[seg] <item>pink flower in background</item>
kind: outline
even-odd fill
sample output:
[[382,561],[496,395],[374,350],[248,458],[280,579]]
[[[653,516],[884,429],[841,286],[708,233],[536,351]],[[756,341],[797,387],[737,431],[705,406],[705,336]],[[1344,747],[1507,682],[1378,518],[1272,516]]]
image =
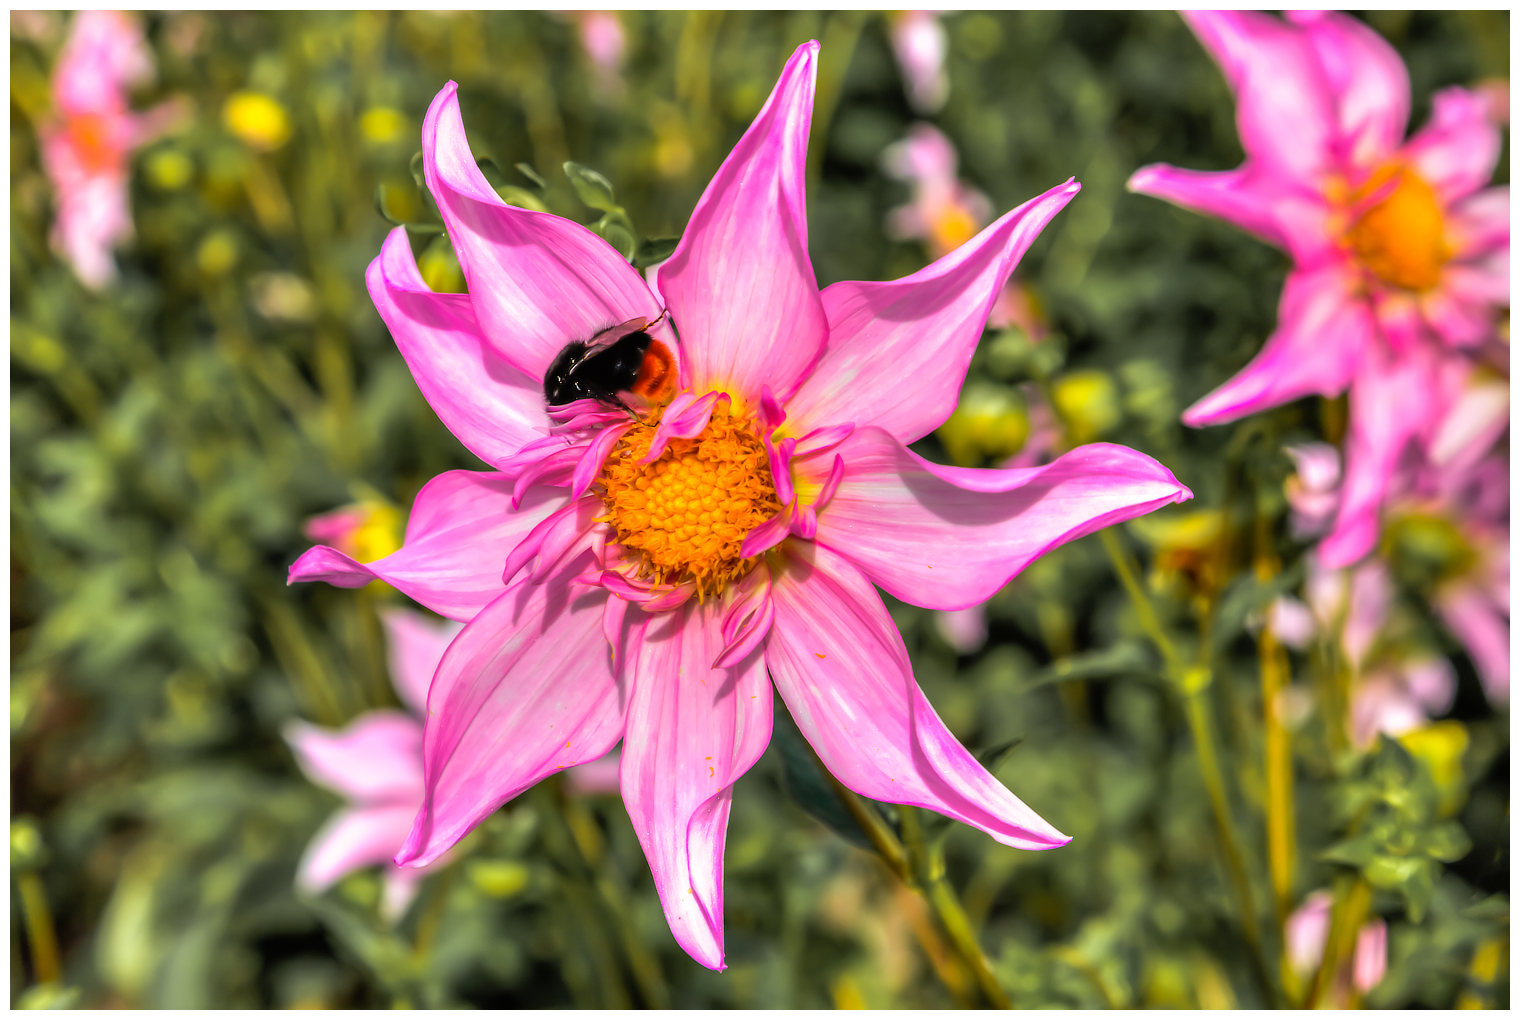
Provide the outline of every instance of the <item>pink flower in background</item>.
[[401,546],[401,514],[393,505],[377,500],[365,500],[307,519],[302,531],[308,538],[336,548],[360,562],[367,562],[385,557],[396,551]]
[[[1411,534],[1425,557],[1439,551],[1445,562],[1431,597],[1434,607],[1471,656],[1491,703],[1506,704],[1509,690],[1509,477],[1506,451],[1496,445],[1509,426],[1509,386],[1505,379],[1475,371],[1438,423],[1423,456],[1406,460],[1391,481],[1383,517],[1396,536]],[[1327,443],[1288,449],[1298,465],[1298,474],[1287,481],[1286,492],[1293,514],[1294,531],[1299,537],[1321,533],[1335,514],[1341,499],[1338,455]],[[1386,568],[1377,559],[1357,568],[1356,577],[1386,576]],[[1336,572],[1311,573],[1310,586],[1332,584]],[[1346,641],[1356,644],[1358,621],[1368,614],[1353,614]],[[1408,699],[1392,712],[1406,718],[1413,703]],[[1329,627],[1332,610],[1320,611]],[[1380,597],[1384,613],[1391,591]],[[1382,625],[1377,614],[1370,633]]]
[[[1290,915],[1285,924],[1285,950],[1290,966],[1303,978],[1319,968],[1328,939],[1334,900],[1330,890],[1317,890],[1306,897],[1302,905]],[[1365,994],[1378,984],[1386,973],[1387,959],[1387,924],[1382,918],[1372,918],[1359,929],[1349,973],[1338,975],[1334,978],[1335,997],[1344,1002],[1347,977],[1359,992]]]
[[968,655],[977,651],[985,645],[988,635],[985,606],[979,604],[965,609],[935,612],[933,618],[936,631],[959,654]]
[[616,11],[579,11],[574,15],[582,47],[596,69],[599,86],[605,91],[615,91],[620,85],[619,76],[626,50],[626,40],[619,15]]
[[964,184],[957,176],[958,157],[953,144],[937,129],[925,122],[912,125],[907,137],[887,147],[882,154],[882,167],[888,175],[912,185],[911,203],[889,210],[886,220],[886,234],[896,240],[916,239],[924,241],[934,259],[941,258],[975,236],[990,218],[992,206],[986,196]]
[[1338,568],[1370,552],[1378,536],[1378,513],[1401,455],[1410,442],[1427,443],[1467,370],[1469,352],[1494,339],[1497,311],[1508,303],[1508,188],[1487,188],[1501,147],[1488,102],[1473,92],[1453,87],[1436,94],[1431,123],[1405,141],[1410,100],[1407,72],[1395,51],[1369,27],[1342,14],[1292,11],[1286,21],[1258,12],[1187,12],[1183,15],[1220,65],[1237,99],[1238,126],[1247,161],[1231,172],[1199,172],[1158,165],[1143,168],[1130,179],[1130,189],[1225,219],[1286,251],[1295,260],[1280,303],[1278,327],[1257,357],[1232,379],[1188,409],[1182,419],[1195,427],[1225,422],[1314,393],[1331,396],[1351,390],[1344,490],[1333,530],[1319,548],[1325,563]]
[[[1019,848],[1053,848],[1068,840],[998,783],[950,734],[916,684],[903,644],[874,586],[928,609],[957,610],[983,601],[1046,549],[1191,495],[1155,460],[1118,446],[1090,444],[1040,469],[1005,471],[938,467],[906,449],[949,417],[993,300],[1029,243],[1079,189],[1070,181],[1012,211],[923,272],[893,282],[841,282],[819,292],[808,254],[803,181],[818,45],[809,42],[791,58],[773,94],[700,199],[678,248],[648,283],[605,242],[572,221],[503,204],[480,173],[465,136],[454,84],[436,97],[422,130],[425,173],[470,287],[467,295],[429,292],[400,228],[369,269],[370,292],[425,395],[448,428],[495,470],[445,472],[418,493],[401,550],[369,565],[322,546],[298,559],[289,577],[354,587],[379,577],[438,613],[469,622],[445,654],[430,691],[424,752],[427,798],[397,862],[428,864],[501,805],[554,771],[599,758],[621,739],[620,788],[676,940],[703,965],[723,967],[722,857],[732,788],[770,742],[773,683],[826,767],[864,797],[929,807]],[[569,343],[586,341],[615,323],[645,328],[672,358],[673,393],[642,403],[643,417],[595,399],[545,409],[544,376]]]
[[[936,128],[926,123],[913,124],[906,138],[887,147],[882,154],[882,168],[889,176],[912,185],[911,202],[888,211],[885,223],[886,235],[896,240],[922,240],[935,260],[942,257],[972,238],[991,219],[992,205],[985,195],[961,181],[957,176],[958,156],[952,143]],[[1010,277],[988,314],[988,325],[998,330],[1017,324],[1037,343],[1049,333],[1037,301],[1027,285]]]
[[131,151],[161,134],[185,115],[186,107],[181,100],[171,100],[143,114],[133,114],[128,104],[129,88],[152,78],[153,68],[140,25],[133,17],[118,11],[86,10],[75,15],[53,76],[54,120],[40,128],[42,162],[56,194],[57,215],[51,236],[52,247],[73,266],[81,282],[98,289],[115,279],[117,272],[111,248],[134,235],[128,200],[129,159]]
[[390,860],[406,838],[424,796],[423,727],[428,688],[438,662],[460,628],[458,623],[431,621],[413,612],[389,611],[382,618],[387,637],[390,671],[397,694],[413,714],[391,709],[368,711],[337,732],[297,720],[286,724],[285,736],[307,778],[352,802],[334,815],[312,840],[297,871],[297,887],[315,895],[355,869],[386,864],[381,914],[393,922],[404,913],[426,871],[396,867]]
[[906,93],[913,108],[921,114],[934,114],[943,107],[948,97],[949,81],[944,67],[948,48],[948,41],[944,28],[939,22],[940,12],[927,10],[895,11],[889,18],[891,45],[904,79]]

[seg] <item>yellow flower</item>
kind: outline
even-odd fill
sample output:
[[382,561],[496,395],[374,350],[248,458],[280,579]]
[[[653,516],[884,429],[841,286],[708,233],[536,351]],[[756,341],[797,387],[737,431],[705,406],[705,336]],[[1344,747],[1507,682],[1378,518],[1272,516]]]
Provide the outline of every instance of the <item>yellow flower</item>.
[[266,94],[248,91],[241,91],[230,96],[223,109],[223,123],[227,130],[250,147],[259,151],[273,151],[283,145],[290,137],[291,125],[288,113],[278,101]]

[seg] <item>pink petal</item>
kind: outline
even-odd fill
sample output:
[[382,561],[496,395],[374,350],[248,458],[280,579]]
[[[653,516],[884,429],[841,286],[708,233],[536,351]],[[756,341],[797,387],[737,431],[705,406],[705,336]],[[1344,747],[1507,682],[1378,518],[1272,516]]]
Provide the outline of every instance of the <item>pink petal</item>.
[[1413,136],[1403,150],[1404,158],[1412,164],[1418,174],[1445,202],[1455,201],[1489,184],[1499,157],[1501,142],[1499,131],[1488,118],[1486,104],[1481,95],[1459,87],[1449,87],[1437,93],[1433,100],[1433,113],[1430,121]]
[[1368,351],[1352,385],[1350,400],[1350,423],[1346,443],[1346,471],[1339,511],[1332,533],[1319,545],[1319,556],[1327,567],[1336,568],[1351,565],[1372,550],[1380,531],[1380,510],[1405,447],[1412,438],[1428,429],[1441,413],[1428,386],[1434,374],[1428,358],[1412,354],[1402,357],[1391,355],[1378,346]]
[[1136,170],[1127,183],[1128,190],[1149,195],[1199,213],[1220,218],[1291,254],[1300,265],[1317,264],[1337,249],[1328,227],[1329,205],[1319,193],[1302,188],[1249,161],[1237,169],[1228,171],[1195,171],[1157,163]]
[[422,726],[404,712],[391,709],[375,709],[358,717],[342,730],[331,730],[293,719],[284,727],[284,736],[304,774],[313,782],[360,803],[400,803],[413,811],[420,801],[422,788],[421,757]]
[[1183,11],[1183,17],[1217,61],[1237,100],[1237,122],[1241,143],[1249,159],[1267,171],[1316,190],[1321,175],[1333,168],[1339,131],[1333,94],[1312,45],[1301,30],[1273,16],[1251,11]]
[[504,590],[501,574],[509,554],[544,518],[564,504],[564,495],[540,487],[529,494],[520,510],[511,509],[512,483],[496,472],[447,471],[430,481],[418,495],[411,513],[402,550],[364,565],[334,549],[318,545],[307,551],[290,568],[288,583],[320,580],[341,587],[360,587],[374,579],[383,580],[436,613],[465,622]]
[[1330,917],[1334,899],[1333,894],[1326,890],[1319,890],[1309,895],[1301,906],[1290,914],[1284,926],[1285,949],[1293,968],[1300,973],[1306,973],[1319,965],[1329,933]]
[[469,295],[433,293],[423,281],[412,254],[405,228],[398,227],[388,235],[380,255],[370,265],[366,279],[373,302],[392,334],[423,394],[448,429],[471,451],[494,467],[528,443],[541,438],[547,423],[542,383],[522,373],[498,352],[480,331]]
[[393,685],[401,699],[419,718],[425,715],[427,695],[434,673],[446,649],[461,629],[461,625],[453,621],[431,619],[413,611],[392,608],[381,610],[381,621],[385,630],[389,669]]
[[725,390],[749,402],[757,401],[765,383],[785,403],[814,364],[830,336],[808,252],[804,180],[807,139],[811,120],[818,44],[810,41],[797,49],[755,121],[724,162],[699,201],[678,247],[657,273],[658,290],[667,300],[691,367],[690,390]]
[[396,861],[400,865],[430,863],[497,808],[554,771],[601,757],[623,736],[624,699],[610,669],[608,648],[601,632],[604,591],[567,585],[577,570],[573,566],[541,586],[520,581],[479,612],[445,653],[430,690],[423,754],[429,794]]
[[710,665],[723,649],[720,605],[689,602],[682,610],[636,622],[630,630],[626,671],[632,684],[620,779],[624,803],[650,866],[665,913],[676,941],[701,964],[715,970],[724,969],[722,873],[723,850],[733,783],[753,765],[769,744],[772,722],[772,694],[762,658],[756,655],[732,669],[713,669]]
[[1070,841],[1017,798],[973,758],[947,730],[915,682],[901,637],[870,582],[844,559],[823,545],[786,545],[786,564],[772,583],[777,616],[765,651],[766,667],[801,730],[829,770],[854,792],[879,801],[922,806],[980,829],[1002,843],[1022,849],[1049,849]]
[[401,845],[410,829],[416,810],[416,804],[393,803],[382,805],[344,808],[335,813],[309,843],[297,872],[297,887],[309,893],[321,892],[347,874],[359,868],[386,863]]
[[1363,351],[1375,342],[1370,308],[1358,295],[1359,282],[1343,265],[1330,265],[1314,271],[1295,270],[1288,275],[1279,307],[1278,327],[1255,358],[1233,378],[1183,412],[1182,420],[1193,427],[1220,424],[1315,393],[1328,397],[1342,393],[1349,384]]
[[424,120],[422,143],[427,186],[437,202],[469,288],[469,293],[480,327],[502,357],[534,380],[542,380],[550,364],[570,341],[585,341],[603,329],[641,315],[652,321],[661,314],[659,304],[640,276],[610,245],[585,228],[561,217],[506,205],[487,182],[469,148],[459,110],[456,84],[450,81],[435,98]]
[[1444,621],[1466,648],[1476,667],[1490,702],[1496,705],[1508,704],[1510,683],[1509,624],[1503,605],[1492,602],[1476,585],[1459,583],[1446,586],[1437,597],[1437,606]]
[[1501,249],[1507,253],[1510,239],[1510,205],[1508,185],[1483,189],[1456,203],[1447,212],[1447,231],[1457,251],[1457,259],[1463,259],[1471,254]]
[[1359,929],[1355,948],[1353,968],[1353,983],[1360,992],[1367,993],[1383,979],[1387,968],[1387,923],[1381,918],[1374,918]]
[[984,470],[937,466],[912,453],[880,428],[859,429],[838,448],[847,469],[836,496],[819,516],[817,541],[839,552],[894,596],[917,605],[940,610],[961,609],[985,601],[1035,558],[1063,543],[1192,495],[1166,468],[1149,457],[1120,446],[1096,443],[1081,447],[1042,467],[1016,470]]
[[1386,159],[1403,141],[1408,124],[1410,97],[1409,77],[1402,58],[1382,36],[1362,22],[1337,12],[1287,11],[1287,18],[1302,28],[1314,50],[1336,101],[1342,158],[1356,166],[1369,169]]
[[1039,232],[1081,189],[1070,180],[1011,211],[961,247],[910,277],[888,282],[841,282],[828,287],[821,296],[828,319],[829,344],[816,368],[787,405],[791,429],[801,434],[814,427],[853,423],[882,426],[905,443],[923,437],[944,422],[955,409],[969,361],[981,337],[989,313],[1007,279]]

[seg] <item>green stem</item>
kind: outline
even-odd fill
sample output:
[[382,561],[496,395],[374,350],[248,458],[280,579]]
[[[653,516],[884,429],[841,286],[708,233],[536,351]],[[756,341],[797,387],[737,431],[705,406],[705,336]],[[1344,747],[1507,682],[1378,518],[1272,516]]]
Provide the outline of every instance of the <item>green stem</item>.
[[905,805],[897,806],[902,820],[903,839],[899,839],[882,817],[861,798],[846,787],[824,767],[820,761],[818,765],[851,815],[872,842],[878,854],[894,875],[926,900],[938,919],[957,955],[975,978],[987,1002],[995,1008],[1012,1009],[1012,1003],[993,974],[962,905],[945,877],[942,847],[924,839],[915,808]]
[[1105,547],[1138,615],[1141,625],[1165,660],[1168,676],[1183,698],[1185,713],[1198,756],[1199,766],[1213,813],[1220,848],[1240,912],[1241,927],[1251,951],[1252,973],[1268,1003],[1275,1003],[1276,996],[1266,964],[1248,877],[1239,846],[1217,754],[1213,720],[1205,695],[1213,676],[1205,664],[1188,667],[1164,628],[1113,528],[1099,532]]
[[996,1009],[1013,1009],[1012,1002],[994,975],[959,898],[946,878],[942,840],[925,840],[915,807],[899,806],[903,821],[903,833],[918,880],[927,893],[927,898],[957,951],[970,968],[987,1002]]

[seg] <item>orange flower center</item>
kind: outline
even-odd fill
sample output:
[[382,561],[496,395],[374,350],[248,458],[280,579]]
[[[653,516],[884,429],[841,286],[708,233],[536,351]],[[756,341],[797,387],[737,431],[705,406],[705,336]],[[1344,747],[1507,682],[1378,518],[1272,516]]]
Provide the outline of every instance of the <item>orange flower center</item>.
[[120,155],[114,142],[109,118],[100,114],[81,114],[71,118],[68,123],[68,131],[78,156],[87,171],[97,173],[110,169],[118,160]]
[[931,227],[931,236],[930,241],[936,258],[949,253],[973,237],[977,233],[978,227],[976,220],[969,211],[959,204],[949,203],[934,217]]
[[766,451],[747,419],[733,416],[720,401],[702,434],[692,439],[672,439],[659,458],[648,464],[638,463],[649,451],[660,414],[636,424],[615,445],[598,480],[608,513],[602,519],[617,530],[617,542],[641,555],[640,576],[662,584],[695,580],[700,598],[720,593],[728,583],[751,570],[759,558],[741,559],[738,552],[747,533],[782,510],[772,482]]
[[1390,166],[1377,174],[1358,193],[1367,197],[1394,182],[1392,191],[1380,202],[1365,212],[1347,234],[1349,242],[1366,267],[1388,284],[1412,291],[1427,291],[1438,284],[1441,267],[1452,253],[1444,238],[1442,213],[1435,194],[1428,184],[1409,170]]

